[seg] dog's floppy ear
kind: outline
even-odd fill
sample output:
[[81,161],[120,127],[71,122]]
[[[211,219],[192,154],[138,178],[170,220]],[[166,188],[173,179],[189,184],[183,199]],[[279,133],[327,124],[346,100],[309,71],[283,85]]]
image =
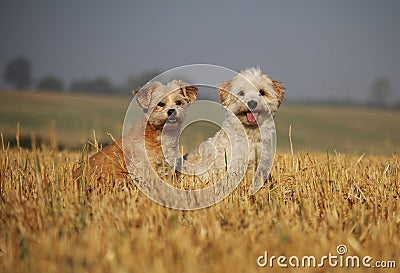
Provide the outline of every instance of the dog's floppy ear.
[[190,103],[194,102],[196,99],[198,93],[198,89],[196,86],[192,86],[187,83],[180,80],[173,80],[173,83],[179,86],[180,86],[182,94],[187,98],[188,98]]
[[218,90],[220,98],[222,105],[226,106],[226,100],[229,94],[229,92],[231,88],[231,81],[229,80],[230,81],[225,81],[219,84],[219,88]]
[[274,89],[278,96],[279,100],[278,108],[284,98],[285,92],[285,88],[280,81],[276,80],[272,80],[273,86]]
[[197,97],[198,89],[197,87],[188,85],[183,88],[184,96],[189,98],[190,103],[191,103],[195,101]]
[[162,84],[159,82],[151,82],[138,89],[134,89],[132,93],[133,93],[139,105],[144,109],[149,109],[151,105],[153,99],[153,93],[156,88]]

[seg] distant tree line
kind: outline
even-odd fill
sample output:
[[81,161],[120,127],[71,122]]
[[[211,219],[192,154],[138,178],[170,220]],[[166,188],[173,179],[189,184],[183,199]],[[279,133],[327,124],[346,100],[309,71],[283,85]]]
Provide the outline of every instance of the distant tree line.
[[[92,79],[82,79],[74,81],[68,88],[65,88],[62,80],[54,75],[48,75],[39,80],[34,87],[31,72],[33,66],[28,58],[21,56],[10,61],[7,65],[4,77],[5,81],[17,90],[25,90],[31,88],[55,92],[60,92],[65,90],[71,92],[104,94],[121,95],[127,95],[131,93],[132,89],[140,87],[157,75],[162,72],[158,70],[152,70],[146,71],[138,75],[130,75],[124,85],[120,86],[116,86],[106,77],[102,76]],[[400,102],[394,102],[392,96],[392,88],[388,79],[384,77],[378,77],[373,83],[371,87],[371,96],[368,105],[376,107],[395,107],[400,108]],[[327,104],[342,104],[342,101],[336,102],[328,101]],[[360,104],[355,101],[354,104]]]
[[13,60],[7,65],[4,77],[7,83],[13,85],[15,89],[25,89],[31,87],[32,83],[31,68],[31,64],[29,60],[27,58],[23,57],[17,57],[17,58]]
[[16,90],[34,89],[55,92],[64,92],[62,91],[77,93],[93,93],[100,94],[123,95],[127,95],[131,93],[132,89],[140,87],[157,75],[162,72],[158,70],[152,70],[146,71],[138,75],[133,75],[129,76],[126,82],[121,86],[114,85],[106,76],[100,76],[93,79],[80,79],[72,82],[69,87],[65,87],[63,81],[58,77],[54,75],[48,75],[38,80],[38,81],[35,85],[32,78],[32,66],[30,60],[27,58],[22,56],[14,59],[7,64],[4,76],[5,81]]

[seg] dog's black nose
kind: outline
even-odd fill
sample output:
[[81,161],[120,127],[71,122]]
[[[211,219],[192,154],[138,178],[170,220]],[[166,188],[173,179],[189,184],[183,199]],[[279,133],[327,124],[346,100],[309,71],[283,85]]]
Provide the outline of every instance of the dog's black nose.
[[253,100],[250,100],[247,104],[250,109],[253,109],[257,107],[257,102]]
[[176,110],[174,109],[169,109],[167,112],[168,116],[175,115],[176,115]]

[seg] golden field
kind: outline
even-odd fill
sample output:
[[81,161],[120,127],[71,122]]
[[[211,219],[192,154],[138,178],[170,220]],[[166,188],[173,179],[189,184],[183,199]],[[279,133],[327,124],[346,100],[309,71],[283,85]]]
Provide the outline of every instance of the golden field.
[[[319,257],[330,254],[337,255],[336,247],[343,243],[348,249],[348,255],[372,256],[371,265],[376,261],[395,261],[397,268],[400,262],[400,161],[398,156],[355,156],[347,154],[336,154],[280,153],[276,156],[270,180],[254,197],[247,195],[246,183],[242,183],[233,194],[214,206],[196,211],[181,211],[165,208],[151,201],[128,182],[113,185],[112,181],[100,184],[95,180],[88,180],[83,184],[74,183],[71,176],[72,167],[81,157],[80,153],[67,151],[59,152],[47,148],[32,150],[3,147],[0,152],[0,272],[7,272],[272,272],[276,271],[289,272],[303,270],[311,272],[364,272],[365,268],[332,268],[326,264],[322,267],[279,268],[276,263],[273,267],[260,268],[256,259],[266,251],[271,255],[299,256],[312,255]],[[379,269],[375,268],[376,272],[396,271],[396,269]]]
[[[181,211],[166,208],[153,202],[138,190],[132,182],[99,181],[87,176],[82,184],[72,180],[71,171],[86,154],[80,151],[87,141],[93,142],[93,129],[100,143],[110,142],[104,131],[108,131],[117,138],[121,131],[123,118],[130,99],[99,96],[40,93],[0,93],[0,272],[304,272],[397,272],[400,265],[400,129],[400,111],[347,107],[332,107],[283,104],[276,119],[278,146],[270,179],[256,195],[248,196],[248,181],[242,182],[233,194],[211,207],[193,211]],[[343,265],[330,266],[327,261],[320,266],[321,257],[335,255],[342,258],[371,256],[370,268]],[[316,256],[316,265],[282,268],[277,263],[278,256],[292,257]],[[266,251],[269,259],[274,255],[273,266],[260,267],[256,262]],[[202,141],[206,135],[188,135],[192,143]],[[347,253],[339,256],[336,248],[340,245],[347,246]],[[202,128],[201,133],[212,134],[207,128]],[[287,135],[291,127],[291,144]]]

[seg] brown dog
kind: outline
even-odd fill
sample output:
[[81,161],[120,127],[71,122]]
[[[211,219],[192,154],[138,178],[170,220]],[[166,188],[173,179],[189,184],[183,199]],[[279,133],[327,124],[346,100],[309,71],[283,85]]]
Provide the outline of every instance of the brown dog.
[[[152,82],[140,89],[134,91],[138,104],[143,108],[143,117],[142,121],[134,125],[127,135],[121,139],[109,145],[89,158],[88,162],[85,166],[81,166],[73,171],[73,175],[74,179],[78,179],[85,173],[91,174],[94,173],[98,179],[106,178],[112,176],[115,178],[122,178],[128,174],[128,172],[125,162],[130,166],[134,165],[134,168],[129,168],[130,172],[140,172],[149,164],[143,164],[144,161],[148,160],[153,168],[160,172],[160,167],[168,165],[164,157],[161,140],[163,129],[167,136],[169,131],[174,137],[180,129],[181,124],[185,116],[187,105],[195,101],[197,96],[198,88],[177,80],[174,80],[165,85],[159,82]],[[168,137],[163,139],[164,147],[169,147],[174,148],[176,145],[176,138],[171,138],[171,142],[168,142]]]

